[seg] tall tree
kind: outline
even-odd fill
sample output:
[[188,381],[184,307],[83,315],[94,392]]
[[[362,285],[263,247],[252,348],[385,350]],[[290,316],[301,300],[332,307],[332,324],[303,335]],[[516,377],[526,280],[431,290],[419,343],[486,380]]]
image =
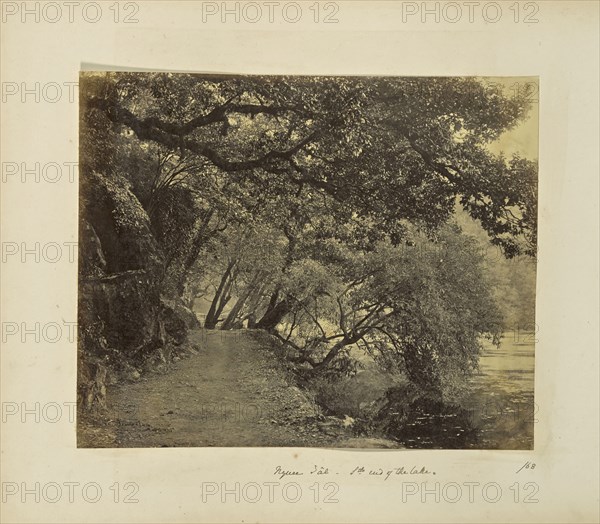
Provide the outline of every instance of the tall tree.
[[290,185],[309,188],[313,194],[328,196],[363,216],[371,216],[374,224],[401,238],[400,220],[419,221],[433,228],[450,218],[457,196],[465,209],[482,223],[489,235],[510,256],[531,250],[535,240],[535,217],[531,195],[536,193],[535,166],[522,159],[508,160],[492,155],[485,146],[524,117],[528,107],[526,98],[506,98],[497,87],[473,79],[447,78],[229,77],[161,74],[115,74],[87,80],[94,85],[83,90],[83,105],[86,111],[98,111],[116,125],[127,127],[141,140],[179,151],[182,160],[191,156],[237,179],[259,186],[278,187],[284,193]]

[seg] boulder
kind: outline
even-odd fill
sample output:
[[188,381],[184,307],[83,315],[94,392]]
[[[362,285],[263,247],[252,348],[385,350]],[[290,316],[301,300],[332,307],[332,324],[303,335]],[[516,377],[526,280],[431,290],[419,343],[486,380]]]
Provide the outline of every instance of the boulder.
[[161,311],[160,320],[164,327],[166,333],[176,345],[181,345],[187,338],[187,330],[200,328],[200,324],[198,319],[192,311],[180,302],[176,300],[168,300],[163,297],[161,300]]
[[[123,370],[126,362],[142,361],[145,356],[164,343],[166,339],[159,317],[161,311],[159,287],[162,268],[160,250],[151,232],[149,218],[124,179],[82,170],[80,189],[78,332],[78,383],[79,405],[83,411],[105,407],[106,384],[111,382],[111,370]],[[135,372],[130,378],[135,379]]]
[[[151,232],[149,219],[140,203],[129,189],[127,181],[118,177],[110,177],[94,172],[82,174],[80,193],[81,210],[79,268],[79,311],[80,333],[91,328],[92,324],[100,325],[109,346],[116,348],[127,356],[135,357],[153,349],[162,343],[159,316],[161,312],[159,286],[162,268],[162,261],[159,248]],[[87,347],[88,352],[95,349]]]

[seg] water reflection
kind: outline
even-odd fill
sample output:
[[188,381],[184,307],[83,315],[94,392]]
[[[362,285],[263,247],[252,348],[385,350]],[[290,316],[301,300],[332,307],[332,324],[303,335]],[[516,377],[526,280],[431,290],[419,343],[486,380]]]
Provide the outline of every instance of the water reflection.
[[533,449],[535,408],[534,399],[534,375],[535,351],[532,335],[516,340],[510,337],[504,338],[499,349],[488,345],[481,356],[479,373],[474,377],[470,395],[462,402],[463,406],[471,412],[473,424],[478,428],[479,442],[474,447],[485,449]]
[[478,443],[478,429],[473,425],[468,411],[456,405],[449,405],[435,399],[425,397],[416,400],[408,405],[405,417],[392,419],[388,428],[396,439],[409,448],[430,449],[436,448],[455,449],[462,449],[472,447]]
[[534,419],[534,343],[504,339],[500,347],[486,346],[480,360],[480,369],[473,379],[469,393],[456,404],[449,404],[430,396],[421,396],[411,391],[399,388],[388,392],[386,404],[380,415],[385,422],[385,429],[388,434],[409,448],[466,449],[533,449]]

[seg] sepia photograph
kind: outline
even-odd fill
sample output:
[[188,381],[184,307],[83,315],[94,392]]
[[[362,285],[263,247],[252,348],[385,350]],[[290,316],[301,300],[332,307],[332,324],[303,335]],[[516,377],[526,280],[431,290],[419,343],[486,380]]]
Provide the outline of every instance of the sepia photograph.
[[77,381],[77,446],[81,448],[231,447],[299,447],[373,449],[474,449],[533,450],[537,406],[534,398],[538,164],[538,78],[532,77],[265,76],[93,71],[79,74],[79,225]]
[[583,0],[438,1],[370,0],[225,1],[112,0],[108,2],[0,1],[0,145],[1,327],[0,522],[15,523],[243,523],[598,524],[599,520],[599,288],[600,3]]

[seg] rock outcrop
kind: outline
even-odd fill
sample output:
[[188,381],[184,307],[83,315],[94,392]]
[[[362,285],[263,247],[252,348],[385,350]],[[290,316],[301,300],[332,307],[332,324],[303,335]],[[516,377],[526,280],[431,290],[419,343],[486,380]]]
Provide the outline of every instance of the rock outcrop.
[[79,344],[79,392],[81,404],[86,407],[103,404],[103,383],[106,378],[106,369],[122,367],[126,364],[141,365],[148,356],[169,344],[181,345],[186,339],[188,329],[198,327],[195,314],[175,301],[167,301],[161,297],[161,282],[163,278],[163,263],[161,251],[152,233],[149,218],[124,178],[93,173],[82,173],[80,191],[79,276],[78,318]]

